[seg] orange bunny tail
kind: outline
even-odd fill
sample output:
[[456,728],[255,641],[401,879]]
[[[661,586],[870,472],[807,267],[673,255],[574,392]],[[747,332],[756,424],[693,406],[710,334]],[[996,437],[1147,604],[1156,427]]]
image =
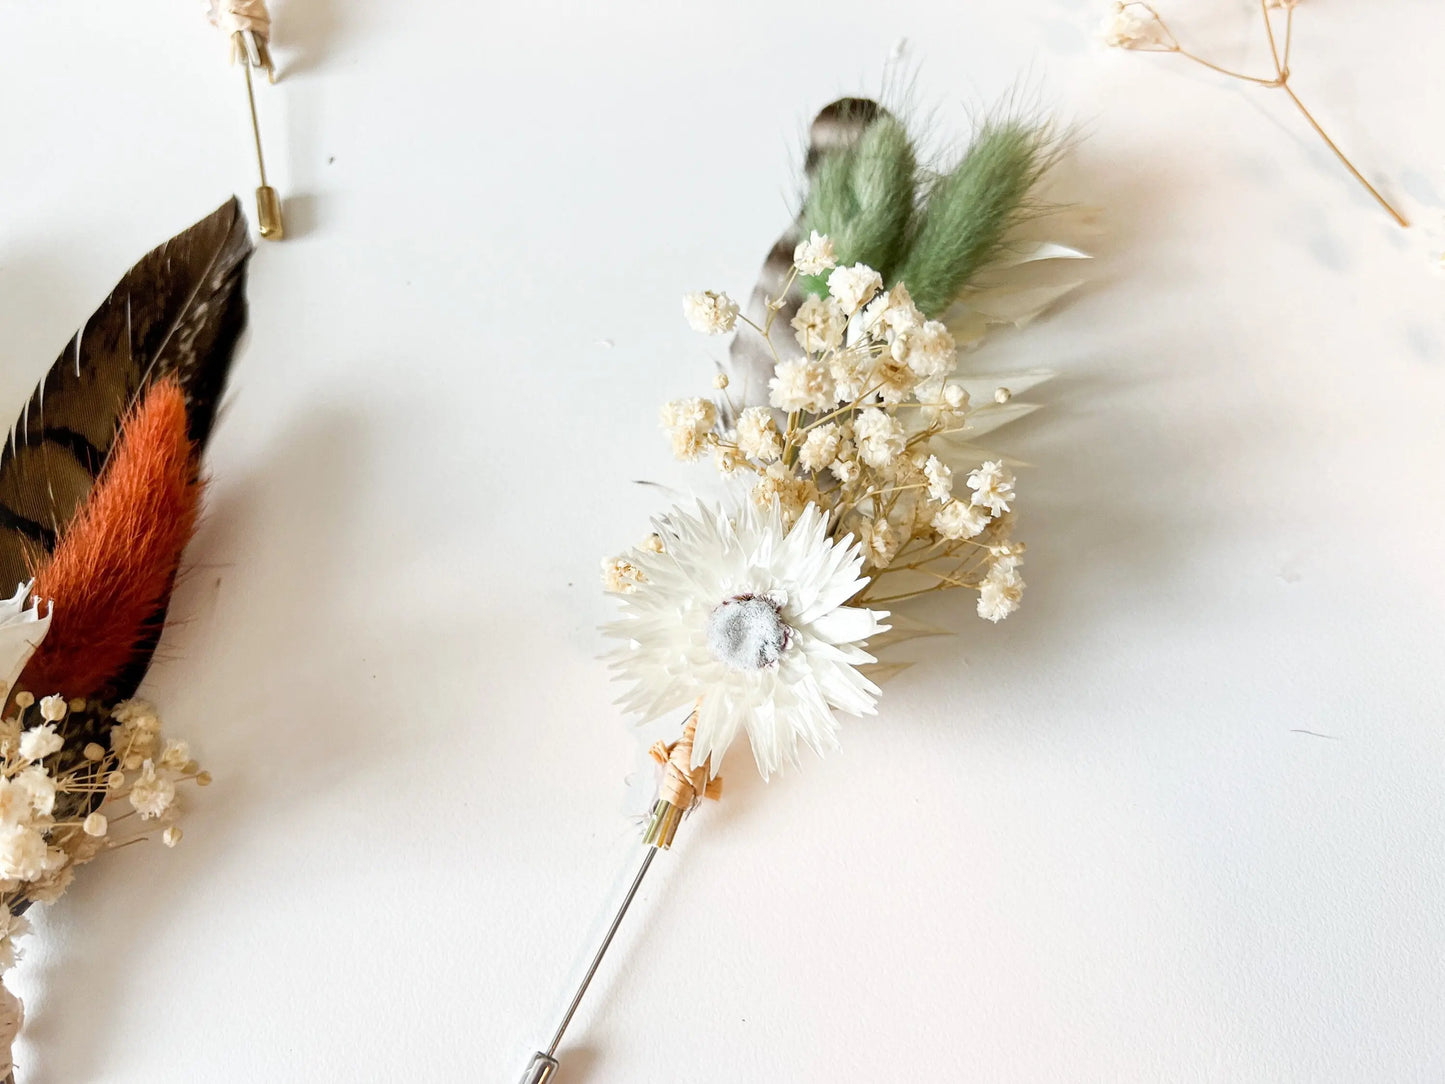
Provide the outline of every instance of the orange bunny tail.
[[35,569],[34,598],[52,606],[51,626],[17,685],[40,696],[58,692],[70,697],[130,695],[153,648],[183,551],[196,527],[202,490],[193,442],[189,438],[184,393],[172,377],[152,385],[122,424],[117,442],[97,483],[79,512],[64,530],[53,553]]

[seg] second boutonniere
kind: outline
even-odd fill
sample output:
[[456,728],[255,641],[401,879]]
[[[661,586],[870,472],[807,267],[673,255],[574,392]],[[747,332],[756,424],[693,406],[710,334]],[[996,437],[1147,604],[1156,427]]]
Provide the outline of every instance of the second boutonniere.
[[534,1056],[523,1084],[550,1081],[562,1037],[657,851],[671,846],[683,820],[703,798],[720,795],[719,771],[731,745],[745,737],[764,779],[797,763],[804,747],[822,753],[838,745],[838,715],[872,714],[881,695],[878,647],[919,630],[899,609],[916,597],[953,589],[967,594],[978,617],[998,623],[1021,605],[1024,545],[1015,539],[1015,478],[1008,459],[978,441],[1033,408],[1016,398],[1050,373],[989,374],[960,364],[960,354],[997,323],[1023,324],[1079,283],[1036,271],[1087,256],[1040,233],[1050,216],[1036,194],[1061,145],[1049,125],[1012,117],[985,122],[950,169],[924,167],[917,141],[901,121],[869,100],[845,99],[826,108],[814,122],[807,191],[795,225],[773,248],[748,311],[721,290],[688,294],[682,305],[687,322],[704,335],[734,334],[730,368],[714,380],[714,394],[672,401],[661,408],[662,429],[677,459],[710,461],[725,483],[721,502],[679,506],[659,516],[640,545],[603,563],[604,586],[619,597],[620,616],[605,629],[615,643],[610,662],[628,688],[619,703],[643,721],[686,713],[676,740],[652,748],[662,774],[636,879],[548,1047]]

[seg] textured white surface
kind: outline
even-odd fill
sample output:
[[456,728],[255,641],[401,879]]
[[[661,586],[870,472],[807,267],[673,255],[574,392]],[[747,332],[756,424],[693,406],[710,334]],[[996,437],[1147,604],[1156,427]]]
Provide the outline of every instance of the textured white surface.
[[[564,1049],[562,1084],[775,1081],[1438,1081],[1445,1077],[1445,694],[1441,673],[1445,290],[1421,233],[1392,227],[1275,94],[1235,86],[1166,58],[1110,54],[1090,38],[1103,4],[1054,0],[911,4],[584,5],[275,0],[283,84],[260,91],[269,151],[295,238],[261,248],[252,266],[253,327],[212,453],[212,505],[151,691],[218,778],[191,810],[180,849],[138,848],[96,867],[45,917],[15,983],[30,1005],[22,1081],[512,1081],[553,1023],[635,855],[631,816],[645,799],[645,740],[616,715],[600,651],[597,558],[636,539],[664,498],[630,479],[708,486],[708,470],[668,464],[654,405],[704,386],[719,344],[692,336],[677,312],[683,289],[746,289],[788,212],[799,134],[811,112],[838,94],[876,89],[894,43],[907,38],[920,100],[951,128],[1023,79],[1083,127],[1070,192],[1107,208],[1109,229],[1088,291],[1026,334],[995,340],[978,364],[1057,367],[1045,412],[1008,434],[1008,447],[1037,465],[1021,479],[1030,589],[1023,613],[996,629],[945,602],[923,610],[961,635],[914,645],[919,665],[887,689],[880,718],[846,727],[842,752],[764,787],[739,750],[724,802],[695,819],[647,888]],[[0,0],[7,35],[0,203],[0,401],[15,409],[58,349],[134,257],[252,182],[240,82],[196,4]],[[1306,0],[1300,9],[1296,81],[1342,141],[1422,225],[1442,222],[1445,8],[1436,0]],[[1261,63],[1250,3],[1230,1],[1191,16],[1199,37],[1230,63]]]

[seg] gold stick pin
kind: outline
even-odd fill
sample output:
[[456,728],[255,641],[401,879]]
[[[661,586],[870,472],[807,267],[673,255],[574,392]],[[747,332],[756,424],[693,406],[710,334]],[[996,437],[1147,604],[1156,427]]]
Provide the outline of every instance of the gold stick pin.
[[260,185],[255,192],[260,236],[267,239],[279,240],[285,237],[280,198],[275,189],[268,184],[254,94],[252,68],[265,68],[269,81],[274,83],[274,71],[266,41],[249,30],[237,30],[232,36],[232,59],[239,59],[244,73],[260,180]]

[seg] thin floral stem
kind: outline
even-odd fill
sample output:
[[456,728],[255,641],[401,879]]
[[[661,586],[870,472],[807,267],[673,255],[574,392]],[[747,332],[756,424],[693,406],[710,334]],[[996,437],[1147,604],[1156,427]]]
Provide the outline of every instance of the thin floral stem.
[[1282,82],[1280,86],[1314,130],[1350,173],[1393,218],[1403,228],[1408,228],[1410,223],[1360,172],[1324,130],[1305,105],[1286,82]]
[[1326,132],[1289,85],[1293,29],[1293,7],[1287,8],[1283,52],[1281,52],[1266,0],[1259,1],[1275,73],[1274,78],[1266,79],[1226,68],[1185,49],[1163,18],[1152,5],[1142,0],[1133,0],[1125,6],[1140,8],[1147,12],[1165,39],[1154,47],[1139,47],[1137,51],[1175,54],[1220,74],[1259,86],[1282,89],[1313,129],[1349,172],[1402,228],[1409,228],[1409,222],[1364,176]]
[[1177,47],[1171,50],[1153,50],[1172,52],[1176,53],[1182,57],[1209,69],[1226,76],[1266,87],[1274,87],[1279,85],[1278,78],[1268,79],[1250,75],[1226,68],[1212,62],[1181,47]]
[[1285,71],[1277,45],[1273,27],[1268,10],[1268,0],[1260,0],[1260,7],[1272,58],[1277,74],[1282,84],[1285,77]]

